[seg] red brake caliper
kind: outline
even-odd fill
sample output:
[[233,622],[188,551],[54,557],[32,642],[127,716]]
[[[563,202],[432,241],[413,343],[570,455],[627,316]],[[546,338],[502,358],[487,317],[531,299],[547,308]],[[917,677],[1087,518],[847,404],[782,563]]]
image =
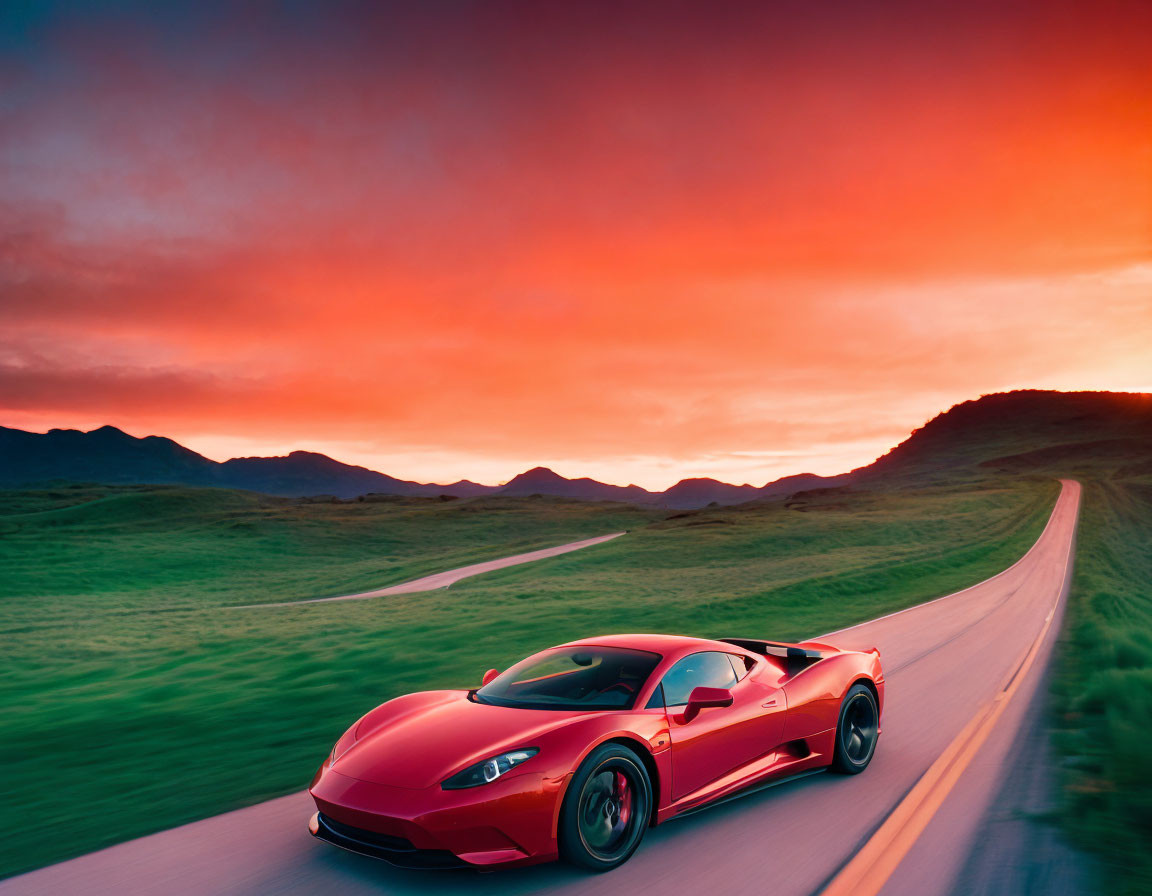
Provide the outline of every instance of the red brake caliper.
[[626,777],[621,771],[615,771],[614,780],[620,821],[623,826],[628,825],[632,809],[632,792]]

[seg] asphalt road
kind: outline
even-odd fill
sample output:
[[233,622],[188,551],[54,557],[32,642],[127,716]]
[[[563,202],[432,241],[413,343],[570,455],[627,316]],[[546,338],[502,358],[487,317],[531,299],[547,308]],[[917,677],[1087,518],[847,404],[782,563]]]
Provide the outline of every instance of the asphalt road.
[[[952,892],[965,867],[1034,700],[1058,629],[1069,577],[1080,494],[1079,484],[1066,481],[1049,523],[1032,550],[1006,571],[967,590],[821,638],[842,646],[881,649],[888,683],[883,731],[874,761],[865,773],[849,778],[823,773],[781,785],[651,830],[629,863],[605,875],[591,875],[557,864],[480,875],[472,872],[404,872],[312,840],[305,830],[311,802],[303,792],[142,838],[0,883],[0,896],[69,893],[98,894],[378,894],[437,893],[524,894],[537,892],[667,894],[716,892],[807,896],[825,890],[856,856],[878,855],[869,887],[853,886],[848,893],[929,896]],[[906,814],[920,823],[898,826],[898,850],[881,842],[894,821]],[[948,766],[926,798],[920,792],[944,762]],[[763,631],[738,634],[771,637],[770,619]]]

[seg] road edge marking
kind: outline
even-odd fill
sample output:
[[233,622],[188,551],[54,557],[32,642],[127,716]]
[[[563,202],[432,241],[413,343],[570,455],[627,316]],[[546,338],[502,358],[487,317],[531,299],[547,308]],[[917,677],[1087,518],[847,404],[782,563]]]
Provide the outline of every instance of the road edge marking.
[[1073,520],[1073,536],[1069,542],[1062,581],[1055,600],[1038,635],[995,696],[982,706],[867,841],[820,892],[820,896],[877,896],[943,804],[963,773],[991,734],[997,722],[1033,665],[1069,588],[1069,580],[1074,558],[1075,535],[1080,513],[1080,495],[1078,495]]

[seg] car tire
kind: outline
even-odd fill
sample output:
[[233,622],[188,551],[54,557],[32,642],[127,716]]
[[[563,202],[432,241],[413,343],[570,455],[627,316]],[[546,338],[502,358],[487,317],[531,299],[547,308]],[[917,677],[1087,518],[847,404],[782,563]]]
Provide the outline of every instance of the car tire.
[[833,761],[830,767],[833,771],[844,774],[858,774],[868,766],[874,754],[879,734],[879,711],[875,695],[868,686],[858,683],[850,688],[842,702],[837,726]]
[[612,870],[625,862],[638,847],[649,824],[653,800],[651,780],[640,757],[630,749],[618,743],[608,743],[596,748],[580,765],[568,786],[560,811],[558,834],[558,844],[561,857],[570,863],[589,870],[600,872]]

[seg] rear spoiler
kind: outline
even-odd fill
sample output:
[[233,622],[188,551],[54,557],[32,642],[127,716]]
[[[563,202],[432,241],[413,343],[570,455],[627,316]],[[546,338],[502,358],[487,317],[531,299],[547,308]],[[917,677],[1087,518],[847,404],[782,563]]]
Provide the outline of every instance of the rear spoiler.
[[834,648],[824,651],[807,648],[791,643],[760,640],[754,639],[720,638],[719,641],[730,644],[760,655],[782,658],[786,660],[787,670],[790,675],[794,674],[837,652]]

